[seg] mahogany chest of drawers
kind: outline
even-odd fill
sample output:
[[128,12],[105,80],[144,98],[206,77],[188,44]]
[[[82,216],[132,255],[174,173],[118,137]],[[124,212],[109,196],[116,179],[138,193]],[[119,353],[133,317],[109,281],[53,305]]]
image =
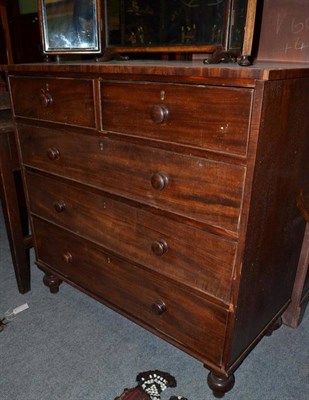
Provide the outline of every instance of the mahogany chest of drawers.
[[259,340],[273,329],[289,304],[306,223],[297,208],[296,199],[308,175],[309,139],[308,135],[309,69],[301,66],[257,65],[246,69],[236,66],[204,66],[198,63],[108,62],[109,63],[16,65],[7,67],[18,144],[35,244],[37,264],[45,272],[44,283],[57,293],[61,281],[68,282],[200,360],[211,371],[207,381],[217,396],[231,389],[234,383],[234,371]]

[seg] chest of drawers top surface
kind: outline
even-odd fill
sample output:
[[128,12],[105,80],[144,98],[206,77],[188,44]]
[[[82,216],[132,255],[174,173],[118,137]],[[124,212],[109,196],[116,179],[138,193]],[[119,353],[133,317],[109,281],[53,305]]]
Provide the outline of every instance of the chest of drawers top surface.
[[171,80],[171,78],[190,81],[191,79],[197,82],[206,79],[233,85],[233,81],[242,80],[242,86],[247,85],[254,85],[254,80],[269,80],[286,79],[308,77],[308,63],[290,63],[258,62],[246,68],[238,66],[237,64],[224,64],[204,65],[202,61],[171,61],[133,60],[131,61],[111,61],[106,63],[94,62],[75,62],[22,64],[2,65],[0,69],[12,73],[33,74],[31,73],[44,74],[50,73],[63,74],[105,75],[109,76],[118,75],[125,75],[132,78],[138,75],[146,77],[156,76],[161,78]]

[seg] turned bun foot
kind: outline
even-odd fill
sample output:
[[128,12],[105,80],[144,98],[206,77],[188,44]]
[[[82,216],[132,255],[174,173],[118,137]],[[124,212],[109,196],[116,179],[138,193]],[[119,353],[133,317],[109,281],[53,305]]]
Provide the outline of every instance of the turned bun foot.
[[62,282],[60,279],[53,275],[45,274],[43,278],[43,282],[45,286],[49,287],[51,293],[56,293],[59,291],[59,287]]
[[208,373],[207,381],[210,388],[213,392],[213,394],[216,398],[220,398],[224,397],[225,393],[231,390],[233,387],[235,383],[235,378],[234,374],[231,375],[227,377],[222,377],[218,376],[212,372]]

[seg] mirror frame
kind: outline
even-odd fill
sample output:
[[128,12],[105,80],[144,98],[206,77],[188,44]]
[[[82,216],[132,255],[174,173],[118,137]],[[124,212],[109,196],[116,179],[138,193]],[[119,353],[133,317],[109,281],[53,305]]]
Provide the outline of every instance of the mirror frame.
[[62,47],[56,48],[49,48],[47,44],[47,31],[48,33],[47,24],[46,11],[45,0],[37,0],[38,8],[38,15],[40,30],[41,39],[43,48],[43,53],[46,55],[58,55],[81,54],[102,54],[102,27],[101,0],[93,0],[95,4],[96,8],[96,28],[94,31],[96,38],[97,46],[84,48],[66,48]]
[[163,46],[159,45],[151,47],[143,46],[135,47],[127,46],[123,47],[110,45],[108,43],[108,37],[107,0],[93,0],[96,5],[96,31],[98,47],[92,48],[58,48],[48,49],[46,42],[46,29],[44,22],[46,18],[45,13],[45,0],[37,0],[38,4],[38,13],[43,52],[46,55],[92,54],[97,55],[103,54],[102,60],[104,60],[104,54],[107,53],[106,60],[114,57],[113,54],[129,53],[159,53],[163,54],[176,53],[180,54],[185,53],[195,54],[199,53],[214,54],[208,59],[206,63],[214,63],[222,61],[231,61],[231,54],[240,58],[239,64],[244,66],[250,65],[249,58],[251,56],[257,5],[257,0],[247,0],[247,7],[242,46],[235,48],[230,48],[232,10],[234,5],[237,0],[228,0],[228,5],[225,17],[225,31],[221,45],[181,45],[173,46],[165,45]]
[[233,17],[233,10],[237,0],[228,0],[224,24],[225,28],[222,44],[208,45],[170,45],[159,45],[150,47],[144,46],[124,46],[110,45],[108,42],[108,30],[107,1],[102,0],[102,9],[104,17],[103,41],[107,52],[120,53],[199,53],[230,52],[246,58],[251,55],[254,29],[255,16],[256,14],[257,0],[247,0],[247,8],[245,18],[245,22],[243,34],[243,44],[238,47],[230,47],[231,37],[231,20]]

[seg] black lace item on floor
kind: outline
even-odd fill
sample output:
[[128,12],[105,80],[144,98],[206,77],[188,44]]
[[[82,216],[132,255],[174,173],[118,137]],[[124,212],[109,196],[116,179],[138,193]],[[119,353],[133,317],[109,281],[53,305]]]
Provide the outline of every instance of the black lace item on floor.
[[[135,388],[129,389],[125,389],[123,393],[118,397],[115,398],[115,400],[161,400],[160,396],[163,391],[170,387],[176,387],[176,381],[174,377],[168,373],[157,370],[141,372],[137,375],[136,380],[138,384]],[[185,398],[180,396],[179,396],[172,396],[169,400],[189,400]]]

